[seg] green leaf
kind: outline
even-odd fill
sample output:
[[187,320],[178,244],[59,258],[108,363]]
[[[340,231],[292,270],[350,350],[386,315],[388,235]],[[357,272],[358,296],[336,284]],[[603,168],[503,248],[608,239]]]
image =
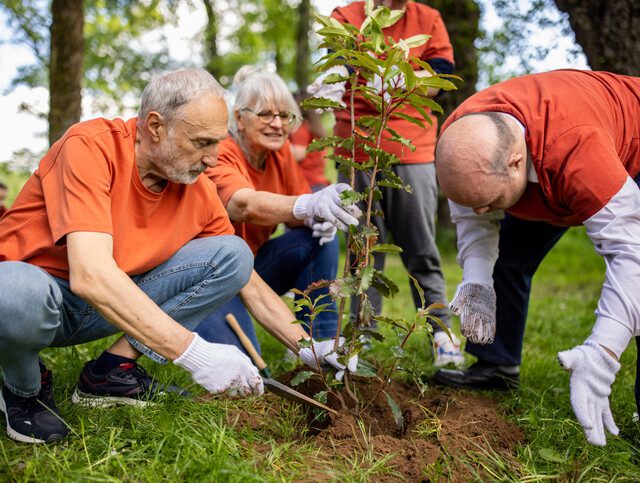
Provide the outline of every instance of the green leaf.
[[362,294],[370,287],[372,279],[374,275],[374,269],[372,265],[364,267],[359,273],[360,277],[360,283],[358,289],[357,294]]
[[346,77],[336,73],[329,75],[323,79],[322,83],[325,84],[331,84],[335,83],[346,82],[349,78],[348,76]]
[[402,432],[404,425],[404,420],[402,412],[397,404],[393,398],[389,394],[385,392],[387,399],[388,404],[391,409],[396,424],[396,428],[398,432]]
[[372,305],[368,297],[365,297],[360,306],[360,309],[358,314],[361,324],[366,327],[369,327],[374,316],[374,310]]
[[391,297],[397,294],[399,290],[397,284],[392,280],[385,274],[379,270],[375,270],[373,279],[371,285],[379,291],[383,296],[387,297]]
[[410,274],[409,275],[409,276],[419,296],[421,303],[420,307],[424,309],[425,303],[424,291],[422,288],[419,283],[417,279]]
[[300,371],[292,378],[290,382],[291,386],[297,386],[311,377],[315,375],[315,373],[311,371]]
[[567,456],[562,456],[555,451],[551,448],[545,448],[540,448],[538,451],[539,456],[546,461],[550,462],[561,463],[567,463]]
[[431,36],[426,34],[419,34],[402,40],[411,48],[414,48],[422,45],[426,42],[431,38]]
[[372,364],[360,358],[358,361],[358,365],[354,374],[361,377],[376,377],[377,375],[376,367]]
[[328,395],[328,391],[320,391],[313,396],[313,400],[314,399],[319,402],[325,404],[327,403]]
[[396,253],[400,253],[404,250],[398,246],[393,244],[378,244],[374,246],[373,246],[371,250],[371,252]]
[[310,348],[311,346],[311,339],[300,338],[302,339],[298,340],[298,347],[301,348]]
[[406,114],[398,112],[393,112],[391,115],[394,117],[399,117],[403,119],[424,129],[426,128],[424,124],[424,123],[419,120],[418,119]]
[[343,106],[339,102],[326,98],[311,97],[304,100],[299,105],[304,109],[308,110],[319,109],[343,109]]

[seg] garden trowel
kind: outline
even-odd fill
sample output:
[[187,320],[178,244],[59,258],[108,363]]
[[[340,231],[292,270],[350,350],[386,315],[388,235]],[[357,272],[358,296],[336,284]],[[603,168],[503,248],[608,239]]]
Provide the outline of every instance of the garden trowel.
[[337,415],[336,411],[321,403],[277,381],[271,377],[270,370],[240,326],[233,314],[230,313],[225,316],[227,322],[239,339],[242,345],[249,355],[259,370],[262,376],[265,389],[281,397],[317,408],[330,412]]

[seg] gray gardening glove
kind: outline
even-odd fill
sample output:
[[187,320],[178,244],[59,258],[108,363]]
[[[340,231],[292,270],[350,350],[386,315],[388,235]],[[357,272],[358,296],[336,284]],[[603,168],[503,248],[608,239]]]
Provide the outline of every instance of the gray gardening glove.
[[[322,341],[312,341],[313,348],[307,347],[300,349],[299,354],[300,359],[308,366],[314,369],[318,369],[318,363],[322,364],[326,363],[338,369],[335,376],[336,380],[341,381],[346,370],[350,372],[356,372],[359,356],[355,355],[350,358],[346,366],[338,362],[338,355],[334,350],[334,339]],[[345,337],[340,337],[338,346],[342,346],[345,342]]]
[[293,214],[298,220],[312,219],[317,222],[321,223],[326,221],[331,223],[340,230],[347,231],[349,225],[358,225],[358,218],[363,214],[355,205],[343,206],[340,197],[340,192],[350,189],[349,185],[345,183],[331,184],[325,188],[314,193],[300,195],[296,201],[293,210]]
[[605,427],[612,435],[618,435],[619,431],[614,421],[610,408],[608,396],[611,392],[611,386],[620,367],[619,363],[598,344],[588,340],[584,345],[577,346],[572,349],[558,353],[558,359],[562,367],[571,372],[570,383],[570,399],[576,417],[584,429],[585,435],[589,443],[600,446],[606,445]]
[[319,245],[321,246],[332,241],[335,237],[337,233],[337,228],[331,223],[327,221],[323,222],[317,222],[312,219],[307,219],[303,222],[312,230],[312,236],[319,239]]
[[174,363],[184,368],[191,373],[194,381],[213,394],[225,393],[230,396],[238,396],[259,395],[264,392],[263,381],[258,371],[249,358],[235,346],[227,344],[209,343],[196,334],[194,339],[181,356],[174,360]]
[[339,103],[344,107],[346,106],[342,100],[346,90],[346,81],[328,84],[325,84],[324,81],[330,74],[337,74],[344,77],[349,77],[349,72],[345,66],[335,66],[320,74],[307,88],[307,92],[314,97],[323,98],[327,98]]
[[463,282],[458,287],[455,295],[449,306],[450,310],[456,315],[460,315],[461,329],[461,334],[472,342],[480,344],[487,344],[492,343],[495,337],[496,329],[496,296],[494,286],[474,283],[467,283]]

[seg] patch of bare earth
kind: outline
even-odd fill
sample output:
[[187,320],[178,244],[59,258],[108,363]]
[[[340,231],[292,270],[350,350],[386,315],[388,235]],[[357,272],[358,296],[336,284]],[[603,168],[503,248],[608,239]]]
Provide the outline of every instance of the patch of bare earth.
[[[443,389],[434,387],[421,396],[417,388],[393,382],[386,390],[401,408],[404,420],[404,427],[399,431],[384,393],[379,394],[360,416],[360,421],[349,411],[341,411],[339,402],[330,396],[327,405],[339,411],[339,415],[330,414],[321,422],[309,410],[306,431],[300,431],[299,438],[303,442],[315,441],[319,448],[317,462],[307,461],[309,480],[330,479],[334,475],[332,469],[327,467],[327,461],[359,461],[366,465],[387,457],[384,474],[377,470],[372,478],[376,481],[428,481],[432,478],[456,481],[462,481],[485,476],[490,477],[482,462],[498,454],[511,468],[518,468],[514,455],[516,447],[525,442],[523,430],[507,420],[498,408],[498,402],[493,398],[463,391]],[[277,438],[269,424],[278,416],[281,400],[272,394],[256,404],[256,414],[228,414],[228,421],[233,427],[270,432]],[[360,401],[370,401],[378,391],[378,385],[362,380],[357,384]],[[294,388],[307,395],[312,396],[323,389],[319,380],[313,378]],[[288,385],[295,372],[279,376],[280,381]],[[362,454],[372,454],[372,458],[362,458]],[[265,444],[264,451],[270,447]]]

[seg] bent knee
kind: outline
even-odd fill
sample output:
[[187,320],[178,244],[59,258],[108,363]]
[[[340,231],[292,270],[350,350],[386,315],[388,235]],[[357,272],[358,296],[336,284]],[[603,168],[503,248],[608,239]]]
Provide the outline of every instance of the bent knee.
[[247,284],[251,275],[253,269],[254,261],[253,253],[245,241],[240,237],[233,235],[226,235],[220,238],[223,244],[221,250],[223,253],[223,260],[218,261],[218,265],[224,272],[224,276],[230,278],[229,282],[234,284],[238,290]]
[[29,338],[29,332],[39,333],[44,326],[55,329],[62,304],[62,292],[54,279],[38,267],[22,262],[1,262],[0,267],[0,293],[4,295],[0,296],[0,335],[7,338],[24,337]]

